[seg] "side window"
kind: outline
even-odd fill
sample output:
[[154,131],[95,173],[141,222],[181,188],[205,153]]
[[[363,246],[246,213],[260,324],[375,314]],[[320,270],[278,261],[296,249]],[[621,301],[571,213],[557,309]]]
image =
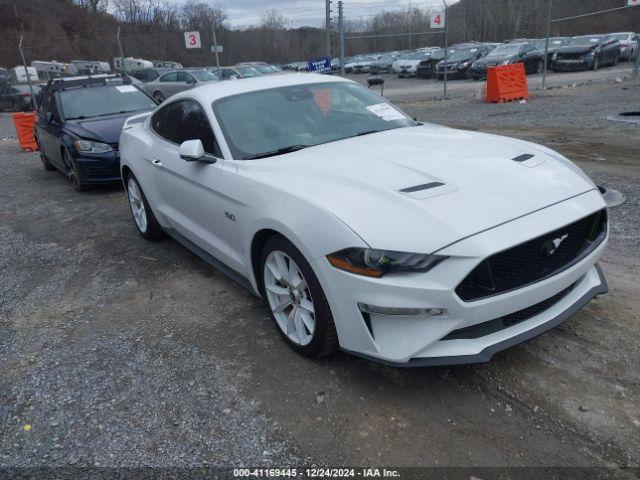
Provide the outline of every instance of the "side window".
[[163,133],[161,135],[169,141],[178,145],[188,140],[199,139],[202,141],[205,151],[209,154],[221,157],[220,150],[216,141],[208,119],[202,107],[196,102],[192,100],[184,100],[171,103],[161,110],[166,110]]
[[233,75],[235,75],[235,71],[234,71],[230,69],[224,69],[222,72],[222,78],[224,79],[228,79],[232,78]]
[[192,75],[186,72],[182,71],[177,73],[177,81],[182,83],[186,83],[193,82],[195,81]]
[[163,107],[155,112],[151,118],[151,126],[154,131],[160,136],[164,137],[164,131],[165,119],[167,107]]
[[172,72],[164,75],[160,80],[162,82],[177,82],[178,72]]

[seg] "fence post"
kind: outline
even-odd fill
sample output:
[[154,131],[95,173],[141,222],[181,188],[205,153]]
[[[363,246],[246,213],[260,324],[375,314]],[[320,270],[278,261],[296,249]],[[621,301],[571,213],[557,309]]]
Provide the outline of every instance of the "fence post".
[[329,57],[333,56],[331,54],[331,0],[326,0],[326,12],[325,27],[326,33],[325,31],[326,39],[325,38],[326,45],[326,55]]
[[127,71],[126,70],[126,66],[123,51],[122,45],[120,37],[120,27],[118,27],[117,32],[117,40],[119,49],[121,64],[121,71],[126,75]]
[[341,0],[338,3],[338,19],[339,41],[340,69],[341,76],[345,77],[345,60],[344,37],[344,22],[343,1]]
[[638,34],[637,46],[636,51],[636,55],[634,67],[634,76],[638,77],[640,74],[640,34]]
[[[448,100],[447,89],[447,84],[448,70],[447,66],[448,50],[448,26],[449,22],[448,13],[448,6],[445,0],[443,2],[445,7],[444,14],[444,19],[445,23],[444,28],[444,67],[443,90],[443,100]],[[437,75],[437,67],[436,69],[436,77]]]
[[547,24],[545,46],[545,50],[544,65],[542,83],[542,90],[546,90],[547,71],[548,65],[549,43],[550,36],[551,32],[551,22],[552,0],[548,0],[547,7]]
[[28,85],[30,92],[31,98],[31,102],[35,110],[39,109],[35,98],[31,81],[30,74],[28,70],[25,57],[22,46],[23,44],[23,32],[21,35],[19,45],[19,49],[22,61],[24,67]]

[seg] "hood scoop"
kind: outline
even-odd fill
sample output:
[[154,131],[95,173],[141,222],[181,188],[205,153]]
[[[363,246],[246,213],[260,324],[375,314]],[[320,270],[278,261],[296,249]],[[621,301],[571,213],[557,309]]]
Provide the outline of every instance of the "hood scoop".
[[432,181],[432,182],[421,184],[400,189],[399,192],[415,199],[425,199],[451,193],[459,189],[453,185],[449,185],[439,181]]
[[535,167],[544,163],[544,159],[540,157],[536,157],[535,155],[531,154],[522,154],[511,159],[511,160],[520,164],[526,167],[531,168]]

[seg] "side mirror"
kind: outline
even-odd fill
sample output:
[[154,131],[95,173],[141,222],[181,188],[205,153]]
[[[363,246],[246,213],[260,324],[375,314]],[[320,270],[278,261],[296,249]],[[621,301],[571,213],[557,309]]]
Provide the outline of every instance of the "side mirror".
[[194,140],[188,140],[182,143],[179,148],[179,152],[180,158],[188,162],[201,162],[210,164],[215,163],[215,159],[206,155],[202,142],[199,138]]

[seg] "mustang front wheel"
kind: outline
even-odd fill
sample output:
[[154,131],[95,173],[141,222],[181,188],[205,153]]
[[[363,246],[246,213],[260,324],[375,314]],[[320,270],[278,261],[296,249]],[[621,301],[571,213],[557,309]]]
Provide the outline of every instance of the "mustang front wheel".
[[261,263],[263,294],[271,316],[288,345],[301,354],[311,358],[317,358],[333,353],[338,347],[336,330],[331,311],[319,281],[303,255],[285,238],[275,235],[265,245]]

